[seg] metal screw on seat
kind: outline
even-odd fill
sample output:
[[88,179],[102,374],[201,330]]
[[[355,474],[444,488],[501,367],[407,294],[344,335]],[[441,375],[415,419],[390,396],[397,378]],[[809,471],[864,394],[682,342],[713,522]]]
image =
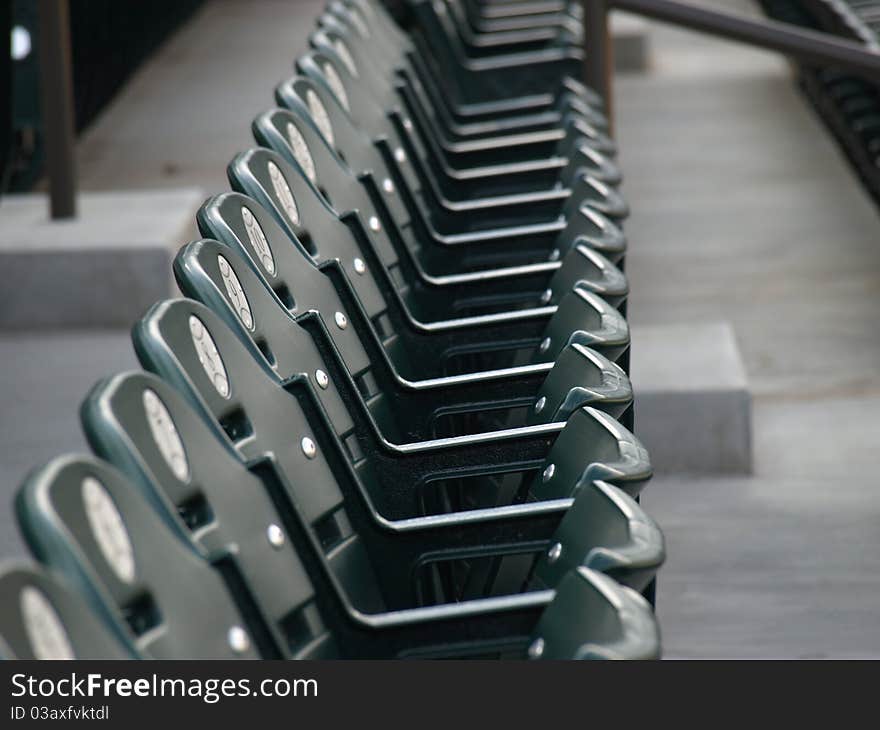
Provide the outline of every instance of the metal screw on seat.
[[547,259],[552,262],[559,261],[561,254],[560,250],[557,248],[551,251]]
[[359,258],[355,258],[353,262],[353,266],[355,271],[358,275],[363,275],[366,270],[366,266],[364,261]]
[[551,343],[551,338],[547,337],[540,343],[539,350],[542,354],[548,351]]
[[376,216],[371,216],[369,220],[369,225],[370,229],[374,232],[380,232],[381,228],[380,222]]
[[542,395],[537,401],[534,408],[534,413],[538,414],[542,412],[546,404],[546,397]]
[[326,389],[329,385],[329,377],[325,371],[318,369],[315,373],[315,379],[318,385],[322,389]]
[[345,329],[348,323],[347,318],[344,313],[340,312],[336,312],[334,317],[337,327],[341,329]]
[[384,192],[388,194],[392,194],[396,191],[393,182],[389,178],[385,178],[382,184]]
[[555,464],[549,464],[545,469],[542,474],[542,481],[545,483],[551,480],[555,473]]
[[276,524],[270,524],[267,529],[267,537],[268,541],[273,548],[279,549],[285,545],[285,536],[283,530]]
[[542,294],[540,298],[541,304],[545,304],[549,303],[552,297],[552,290],[548,288]]
[[395,159],[398,163],[402,163],[406,162],[407,157],[405,151],[399,147],[395,149]]
[[246,632],[239,626],[232,626],[229,630],[227,637],[230,648],[236,653],[240,654],[246,652],[250,647],[250,641]]
[[307,458],[312,459],[316,456],[317,450],[316,444],[311,438],[307,437],[303,437],[301,441],[301,447],[304,453]]
[[545,647],[545,642],[541,637],[535,639],[529,647],[527,654],[530,659],[539,659],[543,655]]
[[558,560],[562,553],[562,547],[561,543],[557,542],[548,550],[547,556],[549,564],[553,564]]

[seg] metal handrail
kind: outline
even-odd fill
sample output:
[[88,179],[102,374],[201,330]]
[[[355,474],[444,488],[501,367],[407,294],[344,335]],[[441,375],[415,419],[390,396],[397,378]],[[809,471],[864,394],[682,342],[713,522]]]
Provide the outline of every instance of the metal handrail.
[[605,98],[610,114],[612,99],[612,86],[613,50],[608,29],[608,12],[613,8],[627,11],[722,38],[781,53],[796,60],[819,65],[827,65],[880,81],[880,53],[859,43],[829,34],[770,19],[756,19],[675,0],[582,0],[587,50],[585,64],[585,81]]

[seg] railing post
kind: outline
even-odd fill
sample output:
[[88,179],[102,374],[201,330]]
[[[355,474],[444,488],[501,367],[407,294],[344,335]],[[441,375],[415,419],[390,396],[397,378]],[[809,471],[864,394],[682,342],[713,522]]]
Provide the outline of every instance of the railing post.
[[45,134],[51,217],[55,219],[73,218],[76,214],[75,125],[73,95],[69,11],[68,0],[39,0],[39,45],[42,118]]
[[583,9],[585,59],[584,77],[585,83],[601,95],[606,105],[606,112],[609,124],[609,130],[613,131],[613,92],[612,75],[614,66],[613,49],[609,23],[610,4],[608,0],[582,0]]

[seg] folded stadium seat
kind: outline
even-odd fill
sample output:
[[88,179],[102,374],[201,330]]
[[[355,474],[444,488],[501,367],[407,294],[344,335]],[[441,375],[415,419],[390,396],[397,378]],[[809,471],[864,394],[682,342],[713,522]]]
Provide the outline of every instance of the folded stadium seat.
[[535,201],[560,199],[559,184],[574,185],[582,174],[612,185],[620,184],[622,175],[612,159],[616,147],[605,133],[594,129],[576,112],[566,114],[562,124],[546,130],[494,136],[476,135],[458,135],[445,129],[437,119],[436,110],[421,102],[417,93],[407,83],[377,76],[371,70],[372,62],[359,54],[344,28],[334,25],[315,32],[310,39],[316,51],[300,58],[296,66],[307,76],[329,88],[352,124],[394,149],[411,150],[416,171],[441,193],[438,204],[450,207],[468,197],[487,198],[504,195],[527,194]]
[[[540,621],[527,651],[530,657],[550,660],[587,659],[618,659],[645,660],[659,658],[660,637],[656,622],[645,609],[646,603],[642,597],[630,589],[620,590],[618,584],[606,576],[581,568],[568,574],[560,584],[554,601]],[[582,608],[588,600],[582,594],[587,591],[598,604],[596,612],[585,612]],[[572,635],[598,636],[598,640],[589,637],[573,646]],[[600,630],[598,612],[599,606],[603,609]],[[568,600],[570,590],[576,593],[577,599]]]
[[[479,189],[479,178],[493,162],[471,162],[466,185],[462,184],[461,175],[447,179],[444,164],[426,165],[433,160],[417,136],[406,131],[414,125],[408,117],[396,118],[390,133],[379,135],[374,146],[369,133],[352,119],[319,74],[336,62],[323,56],[320,73],[304,58],[298,65],[311,76],[295,76],[276,87],[276,100],[281,106],[298,111],[312,119],[326,141],[351,168],[360,174],[371,172],[378,177],[392,179],[419,203],[423,217],[444,233],[463,233],[534,225],[540,231],[573,213],[583,203],[619,223],[630,213],[626,202],[616,190],[589,175],[583,168],[586,157],[569,156],[563,171],[553,170],[554,182],[537,190],[487,195]],[[536,174],[535,165],[529,160],[522,166],[527,172]],[[491,185],[498,186],[498,175],[489,174]],[[373,116],[384,118],[384,111],[375,108]],[[334,68],[344,68],[340,61]]]
[[560,26],[570,29],[571,33],[576,33],[575,23],[580,28],[582,12],[579,4],[575,2],[562,3],[551,0],[527,0],[523,2],[483,3],[476,0],[463,0],[460,4],[468,24],[474,33],[489,33],[549,26]]
[[[389,78],[396,77],[404,83],[401,92],[411,101],[415,100],[422,108],[435,110],[438,121],[449,133],[459,137],[477,136],[519,131],[527,132],[560,126],[564,116],[570,113],[578,114],[592,126],[607,131],[608,123],[602,111],[602,101],[595,95],[584,95],[582,85],[571,85],[560,94],[553,106],[545,111],[529,112],[514,111],[481,119],[460,119],[450,107],[448,97],[442,88],[442,81],[436,79],[427,63],[413,50],[408,37],[399,43],[393,38],[394,32],[375,28],[370,32],[363,20],[356,2],[344,2],[333,0],[328,4],[328,9],[319,19],[319,25],[339,30],[340,24],[348,31],[348,43],[357,44],[378,72]],[[344,59],[350,49],[334,44],[335,49]]]
[[[444,134],[454,134],[441,130],[435,109],[427,108],[414,97],[418,95],[405,83],[395,82],[396,89],[403,99],[404,110],[392,99],[383,102],[378,100],[392,92],[391,81],[375,82],[369,90],[368,112],[372,112],[373,120],[355,110],[349,111],[352,121],[372,134],[382,146],[410,153],[415,174],[424,179],[441,203],[450,206],[468,198],[482,199],[506,195],[531,194],[530,200],[553,202],[565,196],[557,190],[562,182],[569,185],[582,174],[612,187],[622,182],[622,173],[612,159],[600,150],[601,146],[588,138],[584,129],[578,128],[576,137],[565,135],[569,150],[560,149],[558,144],[545,156],[525,161],[503,162],[464,167],[450,165],[439,141]],[[347,37],[334,27],[313,33],[312,43],[340,66],[360,85],[373,77],[367,73],[373,63],[348,50]],[[323,69],[315,76],[320,84],[331,78],[351,109],[357,99],[348,97],[342,77],[337,75],[332,66],[327,66],[329,77]],[[397,159],[390,157],[388,166],[400,168]],[[305,63],[303,67],[307,72],[315,67]],[[411,176],[410,185],[419,181]]]
[[[530,162],[536,171],[546,164],[546,159],[566,154],[577,156],[582,145],[594,150],[606,161],[607,169],[620,176],[611,159],[616,155],[616,145],[602,127],[604,123],[576,108],[564,112],[560,120],[551,126],[531,129],[520,128],[503,130],[485,126],[476,128],[444,123],[443,117],[418,84],[410,83],[407,76],[388,76],[370,53],[371,45],[358,43],[356,34],[333,14],[323,20],[323,27],[310,35],[310,44],[320,54],[301,57],[297,64],[308,75],[309,69],[305,62],[310,61],[326,79],[345,110],[375,137],[395,133],[386,116],[402,104],[419,124],[403,127],[404,135],[420,137],[424,143],[433,143],[429,150],[452,168],[466,168],[482,164],[495,165]],[[356,85],[339,74],[340,68],[333,64],[326,68],[328,58],[339,61],[339,66],[356,80]],[[539,180],[532,183],[533,187],[540,185]]]
[[[293,166],[271,150],[260,148],[238,155],[228,166],[228,176],[233,188],[255,199],[265,207],[292,238],[307,242],[316,260],[338,258],[351,276],[363,275],[370,260],[387,269],[390,283],[399,293],[414,317],[423,321],[553,305],[577,285],[599,296],[620,310],[628,292],[627,279],[619,269],[600,253],[582,244],[573,247],[560,262],[440,276],[432,276],[420,265],[420,251],[409,249],[394,223],[385,229],[371,213],[366,192],[355,186],[354,190],[360,193],[360,201],[350,195],[341,202],[360,206],[343,214],[349,230],[317,188],[338,190],[351,185],[351,176],[337,167],[337,175],[316,176],[313,184],[299,165]],[[353,268],[355,259],[361,261],[358,269]]]
[[[358,31],[365,39],[374,36],[381,40],[383,51],[390,55],[404,55],[408,63],[415,64],[428,45],[420,37],[418,20],[413,13],[408,13],[409,30],[403,32],[381,3],[370,0],[342,0],[342,4],[348,9]],[[518,98],[507,92],[502,100],[486,103],[451,107],[459,114],[471,117],[508,114],[517,109],[528,109],[532,112],[546,103],[545,99],[533,97]],[[574,93],[595,108],[602,109],[604,105],[599,95],[569,75],[563,74],[561,78],[561,94]],[[539,18],[524,16],[517,18],[495,18],[492,22],[521,26],[513,29],[532,29],[542,24]],[[499,52],[491,65],[502,70],[505,65],[516,69],[521,62],[518,57]],[[570,14],[576,19],[582,17],[581,8],[575,7]],[[436,63],[424,67],[430,72],[435,72],[438,67]],[[558,15],[554,20],[570,24],[569,19]],[[447,91],[451,91],[449,80],[441,85]],[[471,79],[474,84],[479,84],[479,74]],[[476,97],[479,93],[479,87],[475,86],[473,92]],[[337,2],[332,0],[329,7],[334,8]],[[451,44],[447,41],[447,51]],[[442,74],[436,78],[442,80]]]
[[[466,234],[442,234],[435,227],[425,209],[404,185],[400,187],[389,177],[366,173],[357,176],[331,149],[308,115],[298,108],[294,110],[270,110],[257,117],[253,124],[254,136],[260,144],[273,150],[282,157],[344,218],[350,213],[357,214],[368,230],[369,239],[384,258],[386,265],[393,264],[395,256],[404,263],[412,260],[412,277],[444,285],[442,277],[497,270],[490,278],[539,275],[555,271],[560,261],[576,243],[583,243],[617,264],[624,257],[626,240],[619,228],[588,204],[572,205],[568,216],[547,227],[543,224],[509,227]],[[296,180],[282,174],[272,181],[272,202],[289,197],[285,188],[296,184]],[[239,166],[233,165],[228,170],[233,186],[246,184],[248,176],[239,174]],[[294,221],[285,210],[285,221],[288,225]],[[521,274],[523,265],[537,265]]]
[[[573,76],[567,74],[565,69],[548,83],[542,78],[539,83],[540,88],[517,97],[514,84],[499,89],[498,80],[503,87],[507,80],[503,76],[520,74],[531,59],[509,54],[497,57],[481,67],[464,70],[468,82],[463,89],[456,88],[455,76],[446,74],[446,69],[439,65],[424,38],[419,39],[419,33],[413,38],[399,30],[380,4],[358,0],[345,0],[354,25],[361,38],[368,40],[376,36],[381,40],[376,44],[392,63],[400,63],[403,58],[432,89],[436,98],[453,118],[464,123],[480,123],[493,122],[500,118],[533,118],[552,113],[573,96],[592,107],[600,110],[603,106],[601,98]],[[485,88],[481,83],[482,78],[496,87],[484,96]],[[549,76],[553,77],[553,69],[549,69]]]
[[[506,52],[473,58],[469,56],[444,2],[429,0],[413,0],[410,4],[417,19],[415,32],[411,39],[413,46],[432,67],[435,76],[444,80],[444,89],[449,95],[456,112],[461,115],[542,109],[551,105],[558,95],[571,88],[579,89],[577,84],[569,85],[569,80],[580,76],[584,57],[582,49],[570,45],[538,51]],[[375,4],[371,4],[377,17],[381,12]],[[588,92],[583,92],[586,98],[591,98]]]
[[[538,587],[556,586],[567,572],[583,566],[605,573],[624,585],[642,591],[654,577],[665,556],[664,540],[655,523],[621,490],[601,481],[594,481],[591,489],[581,492],[563,518],[557,530],[557,535],[565,536],[567,542],[553,542],[536,563],[532,585]],[[583,528],[588,524],[589,530]]]
[[344,413],[333,418],[326,412],[309,375],[301,374],[283,381],[265,362],[252,342],[236,335],[217,315],[196,301],[180,299],[157,304],[133,330],[135,348],[142,365],[190,395],[195,402],[203,398],[214,417],[245,455],[255,458],[273,454],[284,474],[295,481],[310,474],[322,483],[333,482],[325,475],[332,466],[342,487],[368,495],[382,515],[394,520],[449,510],[443,504],[454,498],[466,506],[483,505],[493,496],[486,490],[463,490],[461,499],[451,493],[458,490],[458,478],[517,473],[523,475],[514,491],[503,502],[517,502],[531,494],[547,500],[571,497],[581,483],[603,478],[635,496],[652,474],[647,454],[635,437],[608,415],[587,406],[574,412],[564,424],[552,424],[506,431],[396,445],[380,439],[373,429],[345,430]]
[[59,576],[37,566],[20,563],[5,563],[0,568],[0,639],[0,659],[42,660],[89,659],[135,659],[137,655],[133,648],[120,641],[97,616],[81,595],[75,591]]
[[549,225],[543,224],[507,227],[501,229],[452,234],[439,233],[404,186],[399,187],[389,178],[377,178],[371,174],[360,176],[367,194],[356,184],[357,178],[332,151],[309,119],[290,111],[278,109],[261,114],[254,122],[254,135],[259,143],[274,150],[304,176],[343,217],[355,212],[368,223],[372,239],[387,257],[392,250],[405,262],[410,250],[424,278],[500,269],[494,276],[507,276],[518,271],[517,267],[530,264],[544,264],[541,270],[552,271],[576,243],[582,243],[600,252],[614,264],[621,266],[626,247],[626,238],[618,227],[587,204],[573,206],[569,216]]
[[[24,484],[17,500],[20,524],[29,543],[41,560],[69,580],[82,594],[105,629],[92,632],[95,638],[105,632],[117,637],[130,654],[147,658],[378,658],[412,655],[433,656],[497,655],[538,657],[534,642],[552,637],[569,645],[570,658],[588,658],[584,650],[597,643],[608,650],[634,630],[659,654],[659,637],[649,606],[630,590],[604,580],[602,575],[582,568],[583,581],[562,580],[560,594],[546,590],[444,606],[367,614],[356,612],[333,586],[336,577],[308,543],[307,532],[291,521],[291,531],[254,534],[251,551],[255,555],[263,542],[264,567],[285,562],[294,569],[290,574],[277,573],[262,599],[268,604],[288,599],[293,607],[279,627],[268,623],[232,555],[219,551],[210,563],[160,490],[151,489],[149,498],[113,467],[90,457],[68,457],[53,461]],[[119,658],[115,645],[90,637],[84,655]],[[69,612],[56,613],[68,640],[75,640],[81,625],[81,616],[68,624]],[[353,583],[368,593],[370,584],[355,572]],[[16,629],[21,621],[5,618],[0,630]],[[576,616],[568,636],[560,622],[571,621]],[[321,590],[315,591],[310,577],[317,576]],[[289,540],[298,550],[285,548]],[[597,601],[596,588],[605,598]]]
[[[282,230],[272,216],[254,200],[235,192],[210,198],[197,215],[201,233],[236,248],[267,281],[290,311],[299,312],[313,308],[331,315],[337,329],[347,330],[352,322],[360,331],[373,329],[403,377],[418,379],[552,361],[566,345],[575,342],[594,348],[613,361],[625,355],[629,345],[629,331],[625,320],[615,308],[578,284],[554,306],[517,312],[459,318],[425,324],[411,319],[385,268],[370,260],[361,268],[351,255],[344,263],[332,258],[316,265],[307,248]],[[343,309],[336,308],[341,297]]]
[[[447,102],[429,71],[417,56],[410,58],[404,53],[388,54],[387,49],[395,46],[362,34],[351,9],[339,0],[333,0],[318,21],[320,28],[341,34],[341,38],[330,39],[334,51],[342,58],[349,70],[357,76],[365,61],[370,67],[376,80],[386,80],[396,84],[399,95],[411,112],[416,107],[429,116],[431,121],[453,138],[464,139],[518,132],[530,132],[558,128],[568,116],[578,117],[595,129],[607,131],[608,123],[601,109],[593,106],[571,91],[566,91],[552,111],[534,114],[515,114],[481,122],[458,122],[450,112]],[[313,44],[319,38],[312,37]]]
[[[384,98],[393,99],[395,95],[388,96],[389,87],[396,83],[401,98],[436,113],[436,120],[445,133],[459,139],[474,139],[501,134],[505,131],[525,133],[556,129],[564,125],[565,120],[578,120],[584,122],[585,126],[600,132],[607,131],[608,123],[601,107],[586,101],[574,91],[565,90],[552,111],[531,115],[514,113],[483,122],[458,122],[449,111],[448,102],[437,89],[437,82],[432,73],[418,57],[401,52],[388,51],[394,44],[385,44],[378,38],[365,36],[360,32],[350,9],[338,1],[329,3],[327,10],[318,20],[319,29],[341,34],[343,38],[332,42],[332,50],[338,53],[355,76],[362,72],[371,76],[370,83],[380,90]],[[369,61],[371,68],[367,69],[355,61],[359,54],[362,61]],[[610,144],[606,136],[603,143]],[[315,38],[310,39],[314,47]],[[402,93],[406,88],[410,94]],[[591,136],[588,129],[586,136]]]
[[29,476],[16,497],[16,508],[22,533],[33,554],[44,564],[66,577],[86,598],[91,607],[110,632],[133,653],[150,659],[205,659],[258,658],[257,637],[228,592],[219,573],[213,570],[182,530],[165,523],[123,475],[114,468],[91,457],[69,456],[58,458]]
[[[81,408],[82,426],[97,457],[62,456],[29,476],[15,500],[19,525],[40,566],[0,569],[0,591],[15,598],[0,607],[0,658],[408,658],[648,659],[660,656],[659,631],[647,597],[666,554],[662,533],[637,502],[651,471],[647,453],[630,431],[633,420],[622,223],[629,210],[616,188],[622,180],[601,99],[574,79],[584,57],[581,7],[556,1],[410,0],[411,35],[397,26],[379,0],[329,0],[293,77],[275,88],[276,108],[252,123],[259,147],[237,155],[226,169],[234,192],[209,198],[196,217],[205,239],[185,245],[174,260],[174,275],[186,298],[156,303],[132,330],[136,355],[147,371],[107,377],[92,389]],[[847,113],[867,120],[861,99],[852,98]]]
[[[252,342],[259,354],[282,381],[305,372],[319,385],[317,392],[340,437],[345,438],[351,428],[366,429],[392,445],[518,426],[565,422],[578,407],[593,406],[620,420],[624,427],[632,423],[632,389],[622,369],[594,351],[576,344],[565,347],[540,384],[533,384],[537,377],[520,369],[409,383],[396,377],[385,358],[364,356],[367,351],[349,347],[345,341],[337,349],[331,330],[314,312],[296,317],[286,309],[264,279],[233,250],[217,241],[205,240],[188,244],[178,253],[173,267],[181,292],[211,308],[243,340]],[[355,350],[347,359],[339,350]],[[375,342],[372,349],[382,351]]]
[[[179,286],[189,295],[213,304],[212,284],[199,284],[198,279],[221,279],[228,297],[238,297],[237,291],[244,286],[247,312],[236,302],[236,314],[248,330],[261,333],[254,338],[269,362],[277,362],[287,344],[287,317],[292,317],[305,327],[325,355],[323,359],[329,374],[339,361],[343,377],[353,378],[361,395],[370,403],[383,396],[389,398],[398,412],[411,414],[407,434],[420,439],[433,430],[438,409],[444,414],[475,413],[535,407],[543,395],[555,403],[568,398],[569,389],[581,384],[595,391],[597,400],[619,407],[630,401],[629,385],[622,371],[594,352],[590,363],[582,362],[554,385],[554,395],[541,391],[548,373],[560,357],[533,365],[484,371],[474,369],[461,376],[448,376],[435,358],[424,356],[424,352],[398,347],[374,328],[345,286],[339,292],[328,277],[315,277],[306,266],[291,263],[288,273],[295,278],[269,274],[258,256],[253,254],[249,237],[237,221],[240,211],[227,195],[232,214],[228,231],[224,233],[223,218],[209,203],[206,215],[216,222],[210,226],[228,240],[222,252],[227,270],[236,274],[224,276],[218,260],[184,251],[174,264]],[[290,240],[276,236],[268,226],[257,239],[278,273],[282,269],[273,250],[281,244],[282,260],[290,251]],[[271,289],[271,304],[265,307],[260,284]],[[329,262],[320,267],[326,273],[338,272],[339,263]],[[246,260],[252,272],[241,269],[240,260]],[[277,317],[271,305],[280,308],[285,317]],[[549,409],[543,412],[548,419],[559,414]],[[478,417],[473,426],[477,428],[484,420]],[[226,317],[224,306],[214,307]]]
[[[318,531],[300,511],[300,503],[259,466],[243,474],[244,467],[224,433],[207,420],[202,403],[191,408],[175,390],[154,376],[134,373],[114,377],[95,387],[82,408],[83,426],[95,451],[124,469],[149,500],[166,502],[166,513],[182,515],[193,538],[210,554],[232,554],[252,596],[272,625],[282,628],[290,610],[299,610],[304,597],[290,591],[290,584],[275,590],[279,577],[290,575],[295,563],[293,556],[280,561],[276,554],[296,552],[287,537],[298,531],[289,521],[315,530],[314,548],[298,546],[300,552],[312,550],[339,582],[331,589],[369,613],[379,607],[396,609],[437,602],[446,575],[471,563],[468,578],[480,570],[473,563],[512,558],[526,565],[514,581],[512,566],[501,566],[498,572],[511,574],[505,585],[486,577],[476,589],[464,587],[452,597],[455,601],[522,592],[535,561],[557,564],[562,553],[572,567],[600,566],[626,584],[639,588],[663,560],[663,541],[658,529],[633,501],[616,488],[602,483],[583,485],[570,509],[584,501],[594,505],[564,518],[557,530],[541,508],[534,504],[517,510],[496,510],[494,527],[491,509],[475,515],[485,529],[475,530],[471,521],[408,521],[406,534],[373,536],[369,527],[357,529],[362,520],[357,509],[346,508],[349,532],[342,541],[329,546],[327,531]],[[557,569],[533,586],[537,589],[554,588],[564,574]],[[373,587],[360,585],[371,573],[375,578]],[[389,570],[388,557],[401,564]],[[513,532],[502,521],[520,525]],[[321,491],[320,481],[309,487]],[[262,484],[251,484],[262,474]]]
[[471,20],[464,5],[456,0],[449,0],[444,4],[452,25],[455,29],[465,51],[470,58],[477,58],[511,51],[515,52],[538,51],[568,46],[581,47],[583,38],[582,28],[575,18],[566,14],[537,16],[533,15],[530,19],[533,24],[530,28],[509,29],[489,23],[476,28],[471,24]]

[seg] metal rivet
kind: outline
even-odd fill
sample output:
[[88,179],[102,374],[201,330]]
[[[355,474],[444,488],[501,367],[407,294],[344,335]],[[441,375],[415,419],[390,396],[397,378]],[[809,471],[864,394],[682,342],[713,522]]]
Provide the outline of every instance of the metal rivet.
[[402,163],[406,162],[407,157],[405,151],[401,148],[397,147],[395,151],[395,159],[398,163]]
[[551,464],[546,467],[542,474],[542,481],[545,483],[551,480],[555,473],[555,464]]
[[546,337],[540,344],[539,349],[542,353],[546,352],[549,348],[551,343],[551,337]]
[[388,178],[383,179],[383,190],[388,194],[393,194],[395,190],[393,182]]
[[285,535],[281,528],[276,524],[270,524],[267,529],[267,538],[271,546],[277,549],[279,549],[285,545]]
[[358,275],[363,275],[366,270],[366,266],[364,261],[359,258],[355,258],[353,262],[353,266],[355,271]]
[[316,456],[317,450],[315,443],[311,438],[307,437],[303,437],[301,441],[301,447],[303,451],[307,458],[312,459]]
[[340,312],[336,312],[334,317],[336,325],[341,329],[345,329],[348,323],[347,318],[344,313]]
[[540,298],[541,304],[545,304],[549,303],[552,297],[552,290],[548,288],[542,294]]
[[552,262],[558,261],[561,255],[560,249],[556,248],[558,249],[553,249],[549,255],[548,260]]
[[534,410],[536,414],[541,413],[544,408],[546,404],[546,397],[542,396],[538,400],[535,405]]
[[370,229],[374,232],[379,232],[381,229],[380,221],[376,216],[372,216],[369,220],[369,225]]
[[543,655],[545,648],[545,643],[543,639],[539,637],[534,640],[528,649],[528,657],[531,659],[539,659]]
[[229,629],[227,638],[229,645],[234,652],[240,654],[246,652],[250,647],[250,641],[246,632],[239,626],[233,626]]
[[562,547],[561,543],[557,542],[548,550],[547,556],[549,564],[553,564],[558,560],[562,553]]
[[326,372],[318,368],[315,373],[315,377],[316,381],[320,388],[325,389],[329,386],[329,378]]
[[403,125],[405,130],[409,132],[411,132],[413,128],[413,126],[412,122],[410,118],[405,118],[403,121]]

